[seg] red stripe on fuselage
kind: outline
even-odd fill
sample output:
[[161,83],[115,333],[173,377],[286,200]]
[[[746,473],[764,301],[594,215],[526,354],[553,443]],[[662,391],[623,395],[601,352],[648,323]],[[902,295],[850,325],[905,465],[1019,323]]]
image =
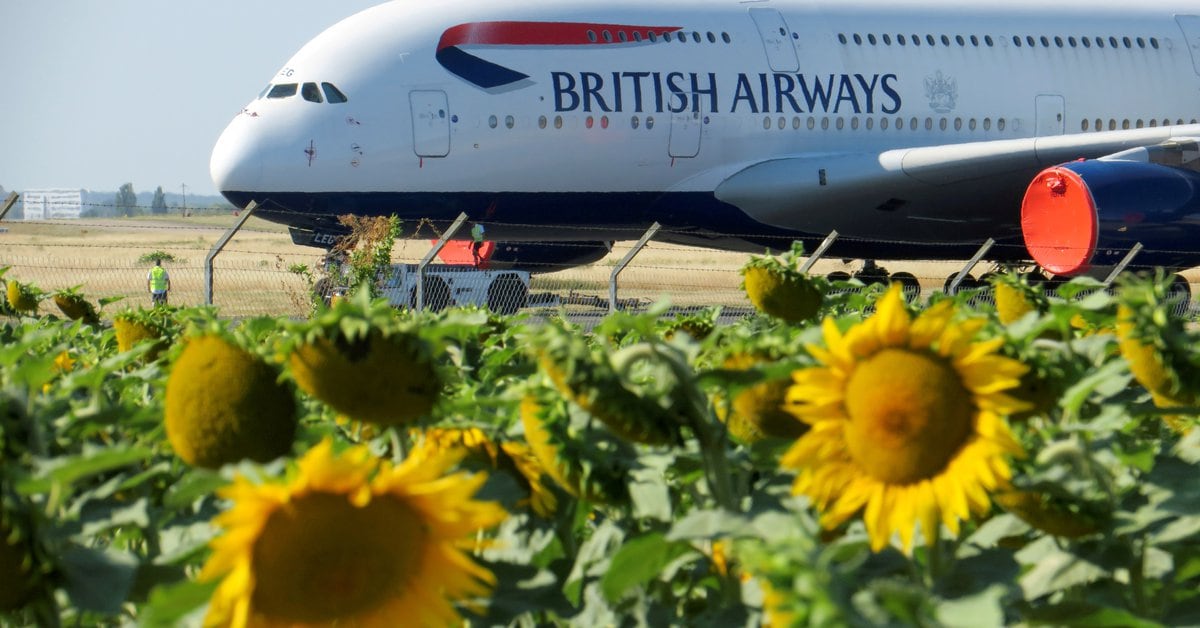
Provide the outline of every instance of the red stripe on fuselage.
[[[493,21],[461,24],[447,29],[443,34],[438,44],[437,51],[454,46],[474,44],[481,45],[604,45],[628,43],[635,43],[633,32],[640,32],[644,41],[652,33],[658,35],[678,31],[681,27],[653,27],[612,24],[562,22]],[[619,32],[626,32],[627,41],[619,41]],[[611,41],[606,41],[602,34],[607,31],[611,34]]]

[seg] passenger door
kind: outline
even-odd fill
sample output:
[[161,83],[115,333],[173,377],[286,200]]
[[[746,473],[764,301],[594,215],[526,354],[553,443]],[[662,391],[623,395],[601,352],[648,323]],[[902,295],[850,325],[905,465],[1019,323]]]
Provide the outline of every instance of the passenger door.
[[412,115],[414,150],[417,156],[434,158],[447,156],[450,149],[450,119],[446,94],[441,91],[412,91],[409,96]]
[[799,70],[799,62],[789,29],[782,16],[777,10],[765,8],[750,8],[749,13],[756,25],[763,43],[769,65],[774,72],[795,72]]
[[1035,136],[1040,137],[1063,135],[1065,131],[1065,99],[1059,95],[1037,95],[1035,102]]

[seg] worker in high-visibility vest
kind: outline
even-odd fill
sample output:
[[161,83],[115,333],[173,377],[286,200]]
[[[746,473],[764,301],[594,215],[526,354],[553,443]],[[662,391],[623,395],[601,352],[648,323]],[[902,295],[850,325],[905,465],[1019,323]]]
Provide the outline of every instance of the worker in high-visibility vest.
[[474,263],[478,267],[481,262],[481,251],[484,241],[484,226],[480,223],[475,223],[471,231],[472,241],[472,252]]
[[151,268],[147,276],[147,288],[152,296],[152,305],[167,304],[167,294],[171,288],[170,280],[168,272],[161,266],[161,259],[155,259],[155,266]]

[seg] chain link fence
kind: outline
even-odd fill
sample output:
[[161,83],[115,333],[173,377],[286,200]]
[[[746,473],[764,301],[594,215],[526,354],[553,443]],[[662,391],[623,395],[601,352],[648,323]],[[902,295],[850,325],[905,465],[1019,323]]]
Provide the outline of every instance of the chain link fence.
[[[103,298],[121,298],[105,310],[151,304],[146,279],[154,254],[166,253],[172,288],[169,301],[174,305],[196,305],[205,303],[204,259],[213,246],[237,220],[234,215],[208,215],[43,221],[4,221],[0,225],[0,267],[9,267],[6,277],[34,285],[46,293],[76,286],[93,302]],[[321,277],[325,250],[294,244],[284,227],[252,217],[214,260],[213,303],[226,318],[265,315],[305,316],[312,302],[312,282]],[[717,306],[730,316],[751,312],[742,288],[740,271],[750,254],[680,246],[651,240],[621,272],[616,283],[618,306],[628,310],[667,300],[680,311]],[[576,267],[553,269],[532,275],[527,308],[566,308],[579,312],[607,313],[610,302],[610,279],[620,260],[629,252],[633,242],[618,243],[598,262]],[[906,272],[916,276],[925,294],[939,289],[964,266],[962,262],[878,262],[891,273]],[[393,264],[415,264],[432,249],[430,239],[398,240],[393,250]],[[862,269],[862,263],[823,258],[813,268],[811,273],[852,275]],[[41,303],[42,313],[58,313],[51,299]],[[1195,270],[1182,273],[1189,284],[1195,284],[1200,276]],[[972,271],[976,277],[990,268],[982,263]],[[1134,262],[1129,270],[1143,270]]]

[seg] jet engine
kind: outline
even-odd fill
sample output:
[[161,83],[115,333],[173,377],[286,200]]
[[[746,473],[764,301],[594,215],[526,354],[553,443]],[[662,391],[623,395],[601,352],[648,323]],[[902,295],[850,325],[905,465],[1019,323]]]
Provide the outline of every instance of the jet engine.
[[1026,248],[1036,262],[1048,271],[1058,275],[1076,275],[1116,264],[1139,242],[1143,247],[1135,263],[1179,269],[1200,265],[1200,175],[1194,142],[1134,149],[1096,160],[1071,162],[1048,168],[1036,176],[1026,191],[1021,210],[1021,224]]

